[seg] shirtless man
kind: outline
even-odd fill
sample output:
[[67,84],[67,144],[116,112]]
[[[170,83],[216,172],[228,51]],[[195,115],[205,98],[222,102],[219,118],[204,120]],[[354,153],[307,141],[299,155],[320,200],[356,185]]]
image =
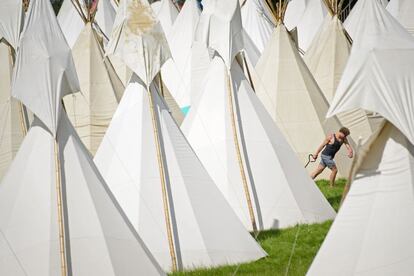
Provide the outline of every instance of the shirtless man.
[[319,174],[323,172],[327,166],[331,171],[330,180],[330,187],[333,187],[335,183],[335,179],[338,171],[334,158],[336,154],[344,143],[346,147],[348,152],[348,157],[351,158],[353,157],[353,151],[352,147],[348,143],[347,137],[350,133],[349,129],[343,126],[337,133],[331,134],[327,136],[327,137],[312,156],[315,161],[318,157],[319,154],[322,150],[321,157],[321,161],[317,168],[311,175],[312,179],[315,179]]

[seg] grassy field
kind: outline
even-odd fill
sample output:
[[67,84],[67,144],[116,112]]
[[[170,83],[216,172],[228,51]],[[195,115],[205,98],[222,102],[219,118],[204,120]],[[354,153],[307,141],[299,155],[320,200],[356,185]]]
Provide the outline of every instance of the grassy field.
[[[260,233],[257,238],[258,241],[269,256],[258,261],[237,266],[228,266],[212,269],[196,270],[194,271],[175,273],[171,275],[177,276],[238,275],[304,275],[308,269],[327,233],[332,223],[333,222],[329,221],[321,224],[299,225],[290,229],[266,231]],[[335,210],[338,210],[339,205],[341,198],[345,180],[338,180],[335,188],[329,188],[327,181],[323,180],[317,181],[318,186]],[[296,235],[297,239],[295,249],[291,255]],[[291,257],[290,266],[288,264]]]

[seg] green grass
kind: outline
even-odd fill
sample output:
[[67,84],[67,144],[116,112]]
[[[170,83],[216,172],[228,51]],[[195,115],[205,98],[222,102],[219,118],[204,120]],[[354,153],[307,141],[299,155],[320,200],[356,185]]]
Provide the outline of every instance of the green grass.
[[[255,262],[248,263],[237,266],[227,266],[211,269],[205,269],[186,272],[182,272],[171,274],[174,276],[199,276],[224,275],[286,275],[286,273],[296,234],[298,234],[296,246],[292,256],[289,268],[288,275],[305,275],[310,265],[333,222],[329,221],[321,224],[303,225],[281,230],[262,231],[256,238],[264,250],[268,253],[268,257],[262,259]],[[344,186],[346,182],[344,179],[339,179],[333,189],[329,187],[328,181],[324,180],[317,181],[318,186],[335,210],[338,210]]]

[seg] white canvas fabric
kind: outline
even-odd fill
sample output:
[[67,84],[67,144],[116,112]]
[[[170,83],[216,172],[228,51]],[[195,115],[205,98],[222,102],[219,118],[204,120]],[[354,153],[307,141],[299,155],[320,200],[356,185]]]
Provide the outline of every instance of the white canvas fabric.
[[[411,89],[414,85],[414,73],[411,69],[414,61],[414,38],[375,0],[366,0],[361,13],[365,14],[360,21],[361,27],[355,35],[353,49],[346,68],[327,116],[346,111],[350,109],[361,107],[366,110],[379,113],[398,128],[410,141],[414,143],[414,100],[411,96]],[[380,24],[375,24],[374,19],[379,20]]]
[[214,49],[224,60],[228,68],[230,68],[234,58],[243,48],[243,40],[242,23],[240,7],[238,0],[228,0],[224,1],[218,0],[209,0],[203,2],[203,10],[197,30],[197,34],[196,41],[204,42],[208,47]]
[[252,39],[243,28],[243,35],[244,53],[246,58],[252,66],[254,69],[254,67],[257,63],[261,55],[261,53],[256,46]]
[[111,5],[111,0],[99,0],[96,13],[95,16],[95,20],[101,30],[107,38],[109,38],[111,34],[112,29],[115,19],[116,15],[116,11],[112,4]]
[[[323,24],[308,50],[304,56],[304,60],[308,67],[328,101],[331,102],[333,98],[349,57],[351,49],[351,45],[345,34],[345,30],[337,16],[328,14],[325,19]],[[341,124],[349,128],[351,132],[351,137],[356,141],[361,138],[361,143],[365,142],[374,131],[373,127],[367,114],[362,109],[354,109],[354,110],[338,115]]]
[[[300,55],[285,26],[281,24],[275,30],[256,67],[259,76],[255,86],[257,95],[271,116],[283,133],[301,162],[306,163],[309,154],[314,152],[323,141],[327,135],[338,131],[341,125],[336,117],[325,121],[325,115],[329,108],[329,104]],[[338,164],[339,174],[344,177],[348,177],[351,161],[347,156],[345,146],[337,155],[335,159]],[[314,171],[314,166],[310,165],[307,170]]]
[[147,0],[125,0],[120,3],[109,43],[108,44],[106,50],[107,55],[113,55],[119,58],[149,86],[155,76],[160,70],[161,67],[170,56],[170,50],[161,26],[159,22],[156,18]]
[[[367,24],[368,28],[380,28],[384,29],[384,25],[389,25],[389,23],[383,23],[382,20],[386,19],[388,22],[390,17],[388,15],[386,16],[383,15],[384,7],[382,4],[382,0],[366,0],[362,1],[357,1],[357,2],[344,22],[344,27],[355,42],[355,36],[360,32],[360,28],[366,28],[364,24]],[[365,10],[370,10],[371,14],[366,17],[364,13]],[[367,17],[372,19],[370,21],[366,20]],[[374,6],[376,8],[366,8]]]
[[[243,227],[200,162],[166,108],[165,103],[155,90],[151,87],[159,129],[159,133],[166,173],[166,183],[175,250],[179,269],[193,269],[197,267],[210,267],[252,261],[265,256],[266,254]],[[144,84],[135,75],[128,86],[95,158],[95,162],[114,195],[149,249],[165,271],[171,271],[172,262],[169,250],[162,196],[161,182],[148,95]]]
[[[281,228],[292,226],[298,223],[314,223],[334,218],[335,213],[305,171],[282,134],[257,98],[236,62],[231,71],[235,110],[239,119],[237,123],[242,154],[255,216],[257,226],[259,230]],[[204,166],[228,201],[247,229],[252,230],[250,218],[239,167],[233,137],[230,110],[228,101],[229,91],[226,66],[220,57],[215,57],[212,62],[206,80],[204,89],[197,101],[190,110],[182,125],[182,129]]]
[[406,0],[391,0],[388,5],[387,8],[388,12],[390,12],[406,29],[410,34],[414,35],[414,4],[412,1]]
[[[58,141],[61,164],[61,181],[63,189],[65,220],[66,253],[70,255],[68,265],[72,275],[160,275],[164,274],[124,214],[103,180],[85,148],[67,119],[66,114],[62,113],[56,136]],[[0,253],[0,275],[60,275],[61,265],[60,261],[59,230],[55,168],[54,137],[40,121],[36,120],[25,139],[7,174],[0,185]]]
[[47,127],[54,134],[57,129],[57,124],[62,110],[60,102],[63,96],[74,92],[79,91],[79,85],[74,65],[70,50],[60,29],[55,15],[51,5],[44,0],[32,0],[25,21],[25,26],[21,36],[20,45],[17,55],[12,87],[12,96],[18,99],[36,115]]
[[[72,49],[78,39],[78,37],[84,28],[85,24],[81,16],[73,5],[72,0],[64,0],[57,16],[60,26],[68,44]],[[102,33],[103,31],[105,43],[106,42],[106,38],[110,36],[112,28],[116,15],[116,11],[112,4],[111,5],[111,0],[99,0],[95,17],[95,21],[99,27],[98,27]],[[82,6],[85,15],[87,14],[85,5],[83,0],[78,1]]]
[[174,6],[173,0],[161,0],[153,3],[151,6],[153,9],[158,20],[159,20],[163,30],[168,40],[172,34],[172,28],[175,21],[179,13],[178,9]]
[[[68,275],[125,275],[129,274],[152,275],[163,275],[162,271],[129,222],[99,173],[86,149],[83,145],[69,121],[61,105],[62,95],[72,92],[78,86],[71,54],[59,27],[49,0],[31,0],[24,32],[21,41],[17,64],[16,72],[20,72],[14,80],[13,95],[17,95],[47,122],[53,122],[48,125],[36,118],[0,186],[1,209],[0,216],[0,275],[60,275],[63,268]],[[20,86],[16,86],[16,82],[30,83],[31,87],[27,88],[23,98]],[[61,245],[61,235],[65,245]],[[50,112],[42,112],[41,108]],[[37,65],[37,70],[32,70]]]
[[197,0],[188,0],[185,3],[173,26],[169,42],[172,58],[163,66],[162,70],[163,80],[181,108],[184,108],[191,105],[191,84],[193,76],[192,71],[192,60],[199,57],[197,55],[193,55],[192,48],[196,29],[200,16],[200,12]]
[[[285,21],[288,25],[290,30],[296,27],[298,35],[298,43],[300,48],[305,52],[307,51],[314,37],[317,33],[323,22],[325,17],[328,13],[327,7],[322,0],[293,0],[293,2],[289,4],[287,9],[285,17]],[[292,10],[289,6],[293,5]],[[299,20],[295,18],[300,18]]]
[[105,58],[103,51],[98,40],[99,38],[96,32],[88,22],[79,36],[77,41],[72,49],[72,53],[79,79],[81,93],[72,94],[64,98],[65,109],[71,121],[86,147],[94,155],[103,137],[122,96],[124,88],[113,67],[109,60]]
[[270,37],[273,30],[275,26],[275,20],[271,10],[269,8],[265,1],[267,0],[246,0],[246,2],[241,9],[242,23],[244,29],[252,40],[260,53],[263,51],[266,44]]
[[293,30],[298,24],[306,8],[307,0],[290,0],[287,7],[285,14],[284,21],[285,25],[288,30]]
[[14,49],[17,49],[17,45],[18,46],[23,19],[23,12],[22,1],[8,0],[2,0],[0,4],[0,41],[3,37]]
[[20,109],[21,108],[19,102],[11,97],[11,88],[12,68],[13,64],[10,46],[5,44],[4,40],[0,40],[0,117],[0,180],[2,179],[17,152],[25,133],[25,125],[22,123]]
[[[366,276],[383,275],[412,275],[414,258],[414,240],[411,235],[414,230],[414,197],[413,193],[414,183],[413,175],[414,171],[414,148],[412,143],[395,127],[391,123],[387,123],[372,144],[363,151],[361,151],[355,177],[350,190],[327,236],[309,270],[307,275],[362,275]],[[393,90],[397,95],[399,90]]]
[[[85,24],[81,17],[73,5],[71,0],[64,0],[57,16],[58,21],[61,29],[63,33],[70,48],[72,48],[76,42],[80,33],[81,33],[85,25]],[[83,3],[82,0],[78,2]]]

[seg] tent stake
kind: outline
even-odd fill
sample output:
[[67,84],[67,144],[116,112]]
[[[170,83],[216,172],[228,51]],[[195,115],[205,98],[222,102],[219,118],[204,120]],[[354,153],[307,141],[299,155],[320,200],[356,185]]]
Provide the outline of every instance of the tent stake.
[[241,176],[242,178],[244,190],[249,211],[249,214],[252,225],[253,231],[257,233],[257,227],[251,199],[248,185],[245,171],[243,163],[243,159],[241,155],[240,147],[236,125],[236,121],[235,116],[233,102],[233,91],[231,83],[231,74],[228,70],[227,76],[227,80],[228,100],[230,111],[234,143],[237,157]]
[[61,167],[59,153],[59,147],[56,136],[54,139],[54,146],[55,164],[56,186],[57,199],[58,215],[59,239],[60,252],[61,270],[61,276],[67,276],[67,258],[66,253],[65,234],[64,219],[62,199],[62,194],[61,171]]
[[157,154],[158,164],[161,183],[162,196],[164,211],[165,220],[168,239],[169,247],[170,254],[172,263],[172,272],[177,271],[177,262],[175,250],[174,242],[172,234],[172,229],[170,215],[168,199],[165,180],[165,167],[163,161],[161,150],[161,147],[159,139],[158,126],[155,111],[153,99],[148,85],[146,85],[148,96],[152,121],[153,131],[154,135]]

